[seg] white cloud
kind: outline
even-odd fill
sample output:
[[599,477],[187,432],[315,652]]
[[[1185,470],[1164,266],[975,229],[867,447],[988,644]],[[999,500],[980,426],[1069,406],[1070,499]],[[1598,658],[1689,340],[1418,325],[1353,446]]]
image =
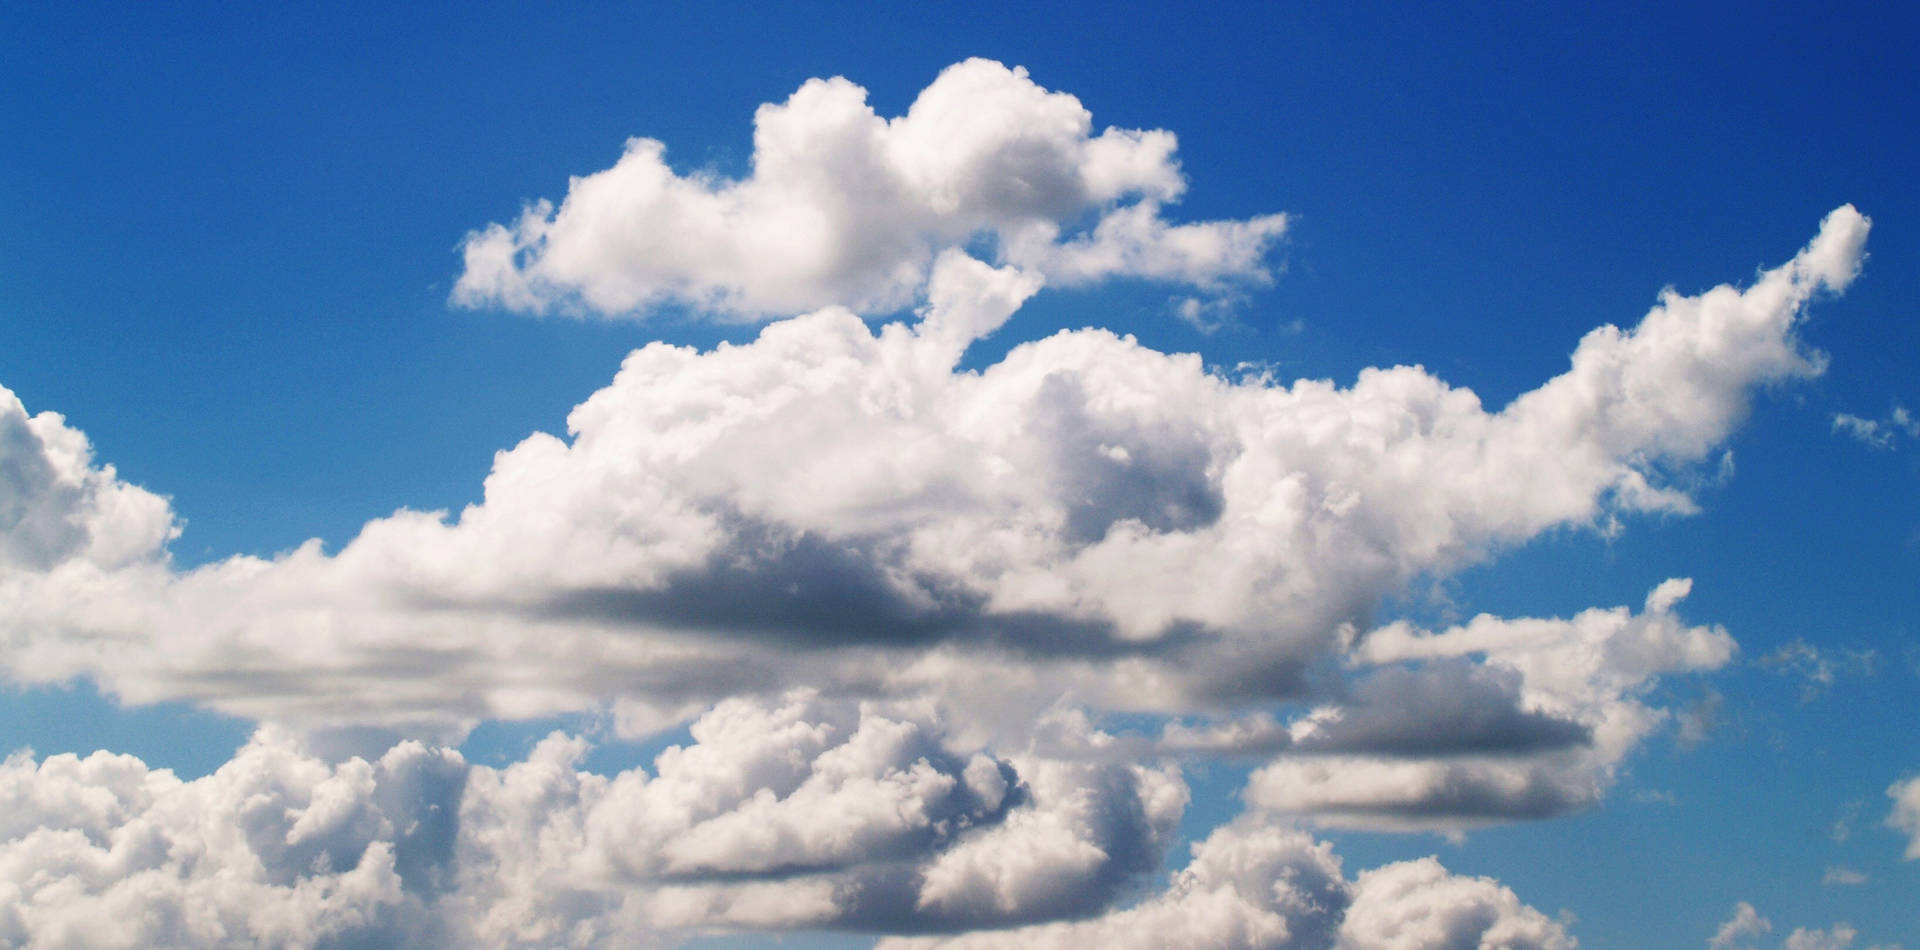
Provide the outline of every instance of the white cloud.
[[1162,891],[1139,904],[1085,920],[1047,924],[1013,931],[931,939],[883,940],[879,950],[958,950],[1010,946],[1041,948],[1233,948],[1237,950],[1445,950],[1460,947],[1499,947],[1508,950],[1569,950],[1576,945],[1562,925],[1520,902],[1513,892],[1490,879],[1452,875],[1431,857],[1377,867],[1348,882],[1329,846],[1287,826],[1243,819],[1220,828],[1193,847],[1193,858]]
[[[1714,936],[1708,940],[1709,950],[1738,950],[1756,947],[1754,941],[1772,932],[1773,924],[1746,901],[1741,901],[1736,906],[1734,915],[1721,924]],[[1826,929],[1800,927],[1793,930],[1780,945],[1781,950],[1848,950],[1859,932],[1847,922],[1839,922]],[[1868,950],[1899,950],[1898,945],[1876,945]]]
[[900,118],[880,118],[867,104],[865,90],[843,78],[809,80],[784,103],[762,105],[756,113],[751,175],[734,181],[706,171],[679,175],[667,165],[663,142],[632,138],[614,167],[572,180],[562,203],[534,202],[512,226],[494,224],[468,236],[455,302],[538,313],[560,310],[631,316],[673,302],[745,319],[839,304],[867,314],[895,311],[915,301],[938,254],[989,237],[999,259],[1066,286],[1120,275],[1181,283],[1209,290],[1270,280],[1264,260],[1286,223],[1277,213],[1240,221],[1171,224],[1160,213],[1185,191],[1171,132],[1109,128],[1096,134],[1089,113],[1074,96],[1041,88],[1021,69],[976,58],[944,69]]
[[1708,946],[1714,950],[1733,947],[1747,937],[1759,936],[1771,932],[1772,924],[1768,919],[1760,915],[1750,902],[1741,901],[1736,904],[1734,915],[1722,923],[1708,942]]
[[1920,438],[1920,420],[1903,406],[1896,404],[1884,421],[1866,418],[1849,413],[1836,413],[1832,419],[1832,431],[1846,435],[1874,449],[1890,449],[1894,446],[1898,437],[1903,434],[1910,438]]
[[[1854,276],[1868,223],[1849,207],[1832,212],[1809,248],[1744,291],[1722,286],[1695,298],[1669,294],[1635,329],[1600,328],[1581,341],[1569,370],[1496,413],[1416,367],[1364,371],[1353,386],[1213,376],[1195,356],[1161,354],[1099,329],[1056,333],[978,372],[955,369],[968,342],[998,326],[1039,284],[1028,272],[942,254],[919,320],[874,329],[836,308],[768,325],[753,343],[703,352],[656,344],[631,353],[615,380],[572,412],[567,440],[540,433],[498,456],[482,502],[457,514],[405,511],[371,522],[335,556],[313,543],[273,559],[235,558],[183,573],[169,569],[162,544],[173,523],[161,502],[79,462],[92,495],[26,479],[20,505],[57,512],[48,523],[109,524],[83,556],[76,540],[0,570],[0,659],[11,679],[41,683],[85,675],[132,702],[183,698],[237,714],[302,724],[375,723],[442,737],[473,721],[621,704],[639,722],[743,692],[773,693],[795,684],[900,695],[978,689],[977,716],[1020,719],[1070,690],[1092,706],[1183,712],[1301,696],[1304,668],[1344,652],[1376,603],[1419,577],[1448,573],[1559,525],[1596,524],[1618,512],[1690,510],[1691,501],[1660,474],[1707,458],[1744,413],[1753,386],[1819,370],[1792,332],[1807,299]],[[5,441],[10,466],[58,456],[73,430],[46,425]],[[1655,672],[1623,667],[1617,688]]]
[[453,833],[464,766],[456,756],[408,742],[374,761],[356,759],[333,768],[294,751],[279,734],[262,733],[218,773],[189,783],[125,755],[53,756],[39,763],[17,753],[0,768],[0,944],[41,947],[313,947],[342,937],[401,940],[418,921],[421,896],[434,888]]
[[1893,800],[1892,809],[1886,821],[1887,826],[1902,832],[1911,838],[1905,853],[1906,860],[1920,860],[1920,776],[1914,776],[1895,783],[1887,789],[1887,796]]
[[83,433],[67,425],[62,415],[46,411],[30,417],[15,393],[0,386],[0,571],[45,570],[67,562],[110,570],[153,555],[179,532],[165,499],[118,479],[112,465],[92,466],[92,449]]
[[1836,413],[1832,420],[1832,430],[1837,433],[1843,433],[1873,448],[1880,449],[1891,448],[1893,443],[1893,433],[1884,430],[1877,421],[1845,413]]
[[1829,866],[1824,873],[1822,880],[1822,886],[1854,886],[1866,883],[1869,879],[1867,875],[1854,869],[1841,866]]
[[1451,875],[1432,857],[1397,863],[1362,873],[1355,882],[1353,904],[1341,926],[1339,950],[1415,950],[1476,947],[1510,950],[1572,950],[1577,944],[1559,923],[1520,902],[1513,892],[1489,878]]
[[1819,698],[1831,689],[1841,675],[1867,676],[1874,672],[1877,655],[1872,649],[1827,648],[1823,650],[1797,638],[1759,659],[1759,663],[1784,675],[1798,676],[1801,680],[1801,698],[1803,702],[1810,702]]
[[1851,945],[1858,932],[1847,923],[1839,923],[1827,930],[1798,928],[1789,935],[1784,944],[1785,950],[1844,950]]
[[1065,763],[1020,755],[1003,760],[953,747],[933,709],[852,703],[798,691],[772,703],[725,701],[693,724],[693,744],[664,751],[652,767],[603,776],[578,771],[585,742],[557,733],[504,769],[470,765],[455,752],[406,741],[373,759],[322,760],[288,733],[265,729],[211,776],[186,782],[125,755],[10,757],[0,768],[0,941],[21,946],[153,947],[340,946],[605,947],[668,944],[712,929],[840,928],[894,933],[978,933],[887,942],[886,946],[1039,946],[1440,948],[1460,945],[1569,948],[1563,930],[1489,879],[1451,876],[1431,858],[1374,869],[1349,884],[1329,846],[1287,826],[1243,820],[1215,830],[1163,892],[1127,909],[1110,908],[1122,885],[1156,868],[1187,798],[1177,774],[1132,766]]
[[[538,945],[627,946],[704,928],[830,926],[910,932],[999,925],[1096,912],[1130,879],[1157,866],[1187,797],[1177,774],[1130,766],[1003,760],[950,747],[931,710],[833,701],[800,691],[773,703],[724,702],[694,722],[692,744],[661,753],[651,774],[636,768],[607,778],[576,770],[584,742],[555,733],[522,761],[500,769],[470,766],[455,752],[406,741],[376,758],[327,763],[287,733],[265,729],[212,776],[185,782],[129,756],[12,756],[0,768],[0,944],[54,947],[403,945],[501,947]],[[988,875],[989,900],[971,899],[981,874]]]
[[[1719,628],[1684,625],[1671,610],[1690,591],[1688,580],[1668,580],[1649,594],[1643,612],[1591,609],[1569,619],[1502,619],[1484,615],[1451,630],[1426,634],[1398,624],[1372,632],[1355,650],[1358,660],[1381,665],[1420,661],[1430,664],[1409,679],[1476,667],[1447,667],[1438,661],[1477,659],[1481,676],[1504,677],[1510,691],[1475,694],[1460,684],[1460,672],[1438,685],[1460,708],[1450,711],[1416,701],[1423,688],[1395,682],[1390,715],[1373,731],[1407,730],[1408,740],[1352,744],[1351,752],[1313,757],[1284,757],[1254,774],[1245,792],[1251,805],[1335,825],[1397,829],[1456,829],[1517,818],[1544,818],[1591,806],[1613,781],[1617,763],[1667,715],[1639,699],[1659,674],[1717,669],[1733,656],[1735,642]],[[1310,722],[1294,737],[1296,750],[1317,734],[1337,735],[1351,715],[1335,712],[1332,718]],[[1460,742],[1477,730],[1485,736],[1479,744]]]
[[1350,898],[1350,888],[1329,845],[1284,826],[1243,824],[1225,825],[1194,846],[1192,859],[1160,893],[1139,904],[1085,920],[1045,924],[1007,932],[968,934],[954,937],[886,940],[876,950],[967,950],[1014,945],[1039,949],[1084,947],[1137,948],[1232,948],[1236,950],[1288,947],[1329,947]]

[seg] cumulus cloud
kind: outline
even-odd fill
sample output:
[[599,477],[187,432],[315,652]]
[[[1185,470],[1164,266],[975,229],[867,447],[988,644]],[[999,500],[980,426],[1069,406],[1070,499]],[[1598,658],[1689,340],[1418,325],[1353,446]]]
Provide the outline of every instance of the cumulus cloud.
[[0,773],[0,940],[10,945],[114,947],[491,947],[670,945],[696,933],[802,927],[971,934],[886,941],[888,947],[1048,946],[1318,948],[1571,947],[1561,928],[1489,879],[1452,876],[1431,858],[1385,866],[1347,881],[1329,845],[1288,826],[1242,820],[1215,830],[1162,892],[1126,909],[1108,909],[1121,883],[1156,869],[1187,795],[1175,772],[1014,756],[1004,760],[954,747],[932,709],[832,700],[804,690],[771,702],[725,701],[695,721],[690,745],[669,747],[652,766],[604,776],[578,770],[585,742],[558,732],[503,769],[468,764],[454,751],[403,741],[379,757],[327,762],[286,732],[265,728],[212,775],[188,782],[125,755],[10,756]]
[[1347,881],[1330,847],[1291,827],[1243,820],[1216,829],[1207,839],[1194,845],[1192,859],[1160,893],[1136,905],[1084,920],[1046,924],[1007,932],[970,934],[953,938],[883,941],[879,950],[959,950],[1011,946],[1042,948],[1232,948],[1238,950],[1437,950],[1472,947],[1511,950],[1571,950],[1576,944],[1560,924],[1520,902],[1513,892],[1490,879],[1450,874],[1432,857],[1386,865]]
[[1789,935],[1784,944],[1785,950],[1844,950],[1851,945],[1858,933],[1856,929],[1843,922],[1825,930],[1819,929],[1798,928]]
[[403,742],[378,758],[326,763],[285,732],[263,731],[213,775],[187,783],[128,756],[12,756],[0,769],[0,892],[8,896],[0,931],[13,945],[94,947],[349,946],[601,947],[670,944],[698,932],[827,927],[894,932],[975,930],[966,936],[885,941],[887,947],[1072,946],[1339,948],[1572,947],[1562,928],[1489,879],[1451,876],[1432,858],[1389,865],[1347,881],[1328,845],[1286,826],[1240,820],[1213,832],[1163,892],[1138,905],[1102,913],[1120,880],[1155,868],[1186,795],[1176,776],[1142,769],[956,755],[928,720],[798,693],[779,703],[724,702],[693,725],[694,744],[665,751],[649,773],[636,769],[605,777],[577,770],[585,742],[556,733],[520,762],[498,769],[466,764],[456,752]]
[[39,947],[317,947],[403,940],[416,931],[423,899],[445,885],[465,768],[456,755],[407,742],[374,761],[355,759],[335,767],[298,753],[283,735],[265,731],[212,776],[188,783],[126,755],[52,756],[38,764],[25,754],[10,756],[0,772],[0,944]]
[[71,562],[109,571],[153,555],[180,530],[166,499],[119,480],[112,465],[93,466],[91,446],[83,433],[67,425],[59,413],[43,412],[29,416],[17,395],[0,386],[0,571],[40,571]]
[[505,769],[471,766],[450,750],[405,741],[375,759],[353,757],[331,765],[286,732],[265,729],[213,775],[186,782],[128,756],[14,755],[0,767],[0,938],[6,945],[115,947],[232,946],[627,946],[703,929],[832,926],[912,932],[1017,923],[1099,911],[1121,882],[1157,865],[1187,796],[1177,774],[1132,766],[1013,761],[953,749],[928,710],[882,709],[801,692],[770,703],[724,702],[693,723],[691,744],[666,749],[653,766],[603,777],[576,769],[585,742],[557,733]]
[[1768,919],[1760,915],[1752,904],[1742,901],[1737,903],[1732,917],[1722,923],[1708,942],[1708,947],[1718,950],[1735,946],[1745,938],[1763,935],[1771,931],[1772,925]]
[[1572,950],[1577,944],[1559,923],[1520,902],[1513,892],[1489,878],[1451,875],[1432,857],[1393,864],[1362,873],[1355,883],[1353,905],[1341,927],[1339,950],[1419,950],[1423,948],[1471,948],[1514,950]]
[[[1749,903],[1741,900],[1736,906],[1733,916],[1723,922],[1707,944],[1709,950],[1736,950],[1759,947],[1755,941],[1773,931],[1773,924]],[[1826,929],[1800,927],[1793,930],[1778,946],[1783,950],[1847,950],[1859,934],[1858,930],[1846,922],[1839,922]],[[1869,950],[1898,950],[1898,945],[1876,945]]]
[[784,103],[762,105],[756,113],[751,174],[735,181],[706,170],[677,174],[667,162],[664,142],[632,138],[614,167],[572,179],[562,203],[534,202],[511,225],[493,224],[466,237],[454,302],[536,313],[563,311],[636,316],[664,304],[679,304],[744,319],[840,304],[865,313],[890,313],[914,302],[942,250],[988,242],[997,258],[1064,286],[1123,275],[1217,290],[1270,280],[1265,258],[1286,224],[1278,213],[1244,220],[1174,224],[1161,215],[1185,190],[1173,134],[1162,130],[1094,129],[1090,114],[1075,97],[1036,85],[1024,69],[975,58],[943,70],[900,117],[882,118],[866,102],[866,90],[843,78],[809,80]]
[[[1305,697],[1313,667],[1342,657],[1382,598],[1562,525],[1593,525],[1626,511],[1691,511],[1692,501],[1664,475],[1707,458],[1741,418],[1755,385],[1819,371],[1793,331],[1809,298],[1854,277],[1869,222],[1843,206],[1802,253],[1745,288],[1666,296],[1634,329],[1599,328],[1578,344],[1569,370],[1496,412],[1415,366],[1363,371],[1352,386],[1213,375],[1196,356],[1162,354],[1100,329],[1055,333],[977,371],[956,368],[967,344],[999,326],[1040,284],[1030,272],[945,251],[933,265],[927,303],[914,320],[873,328],[838,307],[768,325],[752,343],[704,351],[655,343],[629,355],[616,379],[569,415],[567,438],[538,433],[497,457],[482,502],[457,513],[404,511],[372,522],[335,555],[312,543],[272,559],[240,557],[177,573],[164,557],[173,522],[163,503],[60,449],[80,436],[57,423],[8,430],[9,465],[66,464],[69,476],[20,478],[15,506],[47,525],[86,525],[89,540],[34,541],[35,557],[0,568],[0,661],[11,679],[41,683],[85,675],[126,700],[186,699],[244,716],[310,724],[379,723],[430,736],[456,734],[466,721],[622,705],[667,716],[740,693],[771,694],[801,682],[835,693],[975,695],[981,714],[1025,721],[1068,691],[1097,708],[1182,712]],[[1456,665],[1476,650],[1425,650],[1406,662],[1437,663],[1477,695],[1511,695],[1516,669],[1540,703],[1480,723],[1482,745],[1566,745],[1616,749],[1590,702],[1658,671],[1647,666],[1565,673],[1601,679],[1578,689],[1515,654],[1483,671]],[[1391,752],[1396,739],[1367,717],[1365,684],[1347,726],[1329,724],[1316,742]],[[1510,766],[1453,764],[1525,797],[1539,784]],[[1467,635],[1397,639],[1389,630],[1361,643],[1465,644]]]
[[[1640,699],[1660,674],[1715,669],[1727,663],[1736,648],[1731,636],[1718,628],[1686,625],[1672,612],[1691,582],[1668,580],[1649,594],[1643,611],[1591,609],[1569,619],[1503,619],[1484,615],[1451,630],[1430,634],[1400,623],[1372,632],[1355,651],[1360,661],[1375,664],[1440,661],[1411,672],[1390,668],[1392,689],[1411,701],[1352,719],[1339,708],[1305,720],[1293,746],[1300,749],[1320,737],[1340,754],[1284,757],[1253,774],[1246,791],[1249,803],[1271,811],[1308,816],[1322,824],[1387,829],[1454,829],[1518,818],[1546,818],[1591,806],[1612,783],[1618,762],[1667,715]],[[1474,677],[1500,686],[1477,691],[1459,686]],[[1445,701],[1421,698],[1430,692],[1443,694]],[[1453,743],[1428,731],[1457,737]]]
[[479,929],[533,943],[588,925],[568,919],[578,905],[596,907],[590,927],[611,939],[628,930],[825,927],[914,932],[1000,925],[1095,910],[1120,883],[1157,864],[1187,795],[1176,774],[1133,766],[1099,766],[959,753],[945,743],[937,720],[799,693],[774,706],[730,699],[693,726],[694,745],[661,754],[652,777],[635,770],[608,779],[576,770],[582,744],[557,736],[523,762],[497,772],[475,770],[463,819],[470,831],[463,860],[469,867],[502,869],[475,879],[459,900],[485,921]]

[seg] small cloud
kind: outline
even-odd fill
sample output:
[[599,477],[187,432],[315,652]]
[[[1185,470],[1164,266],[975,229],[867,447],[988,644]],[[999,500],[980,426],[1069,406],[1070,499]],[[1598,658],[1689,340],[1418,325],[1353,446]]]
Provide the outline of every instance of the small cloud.
[[1893,807],[1885,822],[1888,827],[1904,833],[1910,837],[1910,842],[1904,853],[1905,860],[1920,860],[1920,774],[1895,783],[1887,789],[1887,796],[1893,800]]
[[1772,926],[1768,919],[1760,915],[1750,903],[1742,901],[1737,903],[1733,916],[1722,923],[1714,935],[1708,942],[1708,947],[1717,950],[1734,947],[1744,937],[1757,936],[1771,932]]
[[1719,485],[1724,485],[1731,482],[1736,472],[1736,467],[1734,451],[1728,448],[1721,456],[1716,472],[1715,483]]
[[1224,328],[1236,325],[1235,309],[1244,301],[1244,297],[1228,296],[1204,298],[1188,296],[1173,298],[1169,301],[1169,308],[1176,317],[1204,335],[1211,335]]
[[1874,449],[1881,450],[1892,449],[1899,437],[1920,438],[1920,419],[1903,406],[1896,404],[1887,417],[1881,420],[1869,419],[1849,413],[1837,413],[1832,417],[1831,428],[1834,433],[1846,435]]
[[1710,687],[1705,689],[1701,698],[1678,712],[1676,716],[1677,728],[1676,741],[1682,749],[1691,749],[1703,744],[1720,722],[1724,696]]
[[1801,702],[1811,702],[1821,697],[1832,688],[1841,675],[1871,676],[1878,655],[1870,649],[1831,648],[1822,650],[1801,639],[1796,639],[1758,660],[1761,666],[1773,669],[1782,675],[1794,675],[1801,678]]
[[1856,799],[1847,803],[1844,807],[1841,815],[1833,824],[1829,833],[1830,839],[1837,844],[1845,843],[1851,836],[1854,824],[1864,806],[1864,801]]
[[1851,945],[1858,932],[1847,923],[1841,922],[1826,930],[1798,928],[1791,933],[1785,943],[1786,950],[1844,950]]
[[1832,420],[1832,431],[1849,436],[1875,449],[1887,449],[1892,447],[1893,433],[1882,428],[1878,422],[1847,413],[1836,413]]
[[1890,417],[1891,423],[1903,431],[1910,437],[1920,437],[1920,418],[1917,418],[1904,407],[1896,405],[1892,411]]
[[1826,870],[1822,880],[1823,886],[1856,886],[1866,883],[1869,879],[1867,875],[1854,869],[1841,866],[1830,866]]

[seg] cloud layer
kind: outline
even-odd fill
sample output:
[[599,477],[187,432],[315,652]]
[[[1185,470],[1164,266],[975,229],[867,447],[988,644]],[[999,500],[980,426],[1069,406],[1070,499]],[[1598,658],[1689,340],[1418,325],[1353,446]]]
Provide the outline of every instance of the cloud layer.
[[[584,742],[557,733],[504,769],[469,765],[455,752],[406,741],[375,759],[320,760],[287,733],[264,730],[215,774],[187,783],[128,756],[12,756],[0,768],[0,943],[37,947],[636,946],[667,942],[698,932],[823,926],[910,932],[974,930],[1098,913],[1120,884],[1156,867],[1186,796],[1178,775],[1135,767],[961,757],[947,747],[936,720],[796,692],[775,703],[726,702],[694,723],[692,744],[663,752],[652,768],[599,777],[576,769]],[[1561,928],[1490,880],[1452,876],[1431,858],[1386,866],[1348,881],[1327,845],[1289,827],[1240,822],[1215,831],[1157,897],[1106,915],[962,937],[888,941],[885,947],[1078,946],[1322,948],[1571,947]]]

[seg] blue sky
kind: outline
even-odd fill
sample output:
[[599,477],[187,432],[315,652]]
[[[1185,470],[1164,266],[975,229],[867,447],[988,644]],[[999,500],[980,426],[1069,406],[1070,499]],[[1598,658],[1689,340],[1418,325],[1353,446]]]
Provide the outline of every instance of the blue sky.
[[[4,692],[0,718],[13,792],[56,803],[87,783],[40,763],[104,748],[200,781],[227,763],[337,778],[352,756],[393,763],[326,857],[262,888],[364,873],[383,846],[402,856],[369,930],[274,936],[224,920],[238,945],[367,940],[518,945],[561,919],[615,946],[642,933],[734,946],[868,946],[887,933],[1084,942],[1099,932],[997,930],[1181,909],[1167,883],[1198,839],[1296,828],[1341,857],[1347,920],[1289,916],[1293,946],[1453,946],[1386,921],[1502,920],[1513,946],[1707,946],[1845,946],[1920,945],[1920,785],[1920,637],[1919,362],[1914,13],[1865,4],[1821,11],[1700,4],[1548,10],[1521,5],[1418,11],[1368,5],[775,10],[712,4],[672,9],[483,5],[423,11],[19,6],[0,12],[0,260],[0,382],[25,408],[0,429]],[[729,702],[737,723],[916,734],[961,829],[828,858],[720,847],[729,813],[629,847],[679,856],[680,866],[529,872],[521,930],[458,916],[461,874],[508,858],[460,838],[507,812],[506,771],[554,729],[596,742],[580,773],[661,775],[667,746],[749,755],[710,710]],[[1764,284],[1848,204],[1873,222],[1860,267],[1823,270],[1782,337],[1676,364],[1649,342],[1627,420],[1525,430],[1505,467],[1466,473],[1443,449],[1374,457],[1370,412],[1443,381],[1493,415],[1562,372],[1591,329],[1635,326],[1661,299]],[[1038,89],[1073,96],[1091,125],[1041,140],[928,119],[930,143],[875,146],[900,183],[874,186],[829,109],[790,107],[795,173],[741,199],[709,234],[698,202],[777,164],[754,143],[756,109],[844,76],[883,120],[946,88],[959,115],[1004,115],[1025,135]],[[1056,868],[1050,905],[1004,875],[1001,911],[902,919],[806,903],[822,883],[941,880],[980,853],[1044,852],[1015,833],[1050,821],[1107,856],[1084,880]],[[1664,667],[1572,669],[1571,654],[1391,653],[1396,621],[1428,651],[1473,618],[1560,618],[1624,606],[1625,638],[1670,616],[1648,599],[1668,578],[1690,578]],[[935,375],[902,377],[902,414],[865,417],[798,365],[839,345],[878,360],[842,322],[786,320],[838,304],[932,340],[946,325],[964,350]],[[463,817],[430,875],[390,790],[442,743],[486,772],[441,805]],[[1333,515],[1312,550],[1236,524],[1294,472]],[[1449,775],[1463,796],[1524,772],[1551,808],[1507,798],[1470,814],[1376,779],[1387,766]],[[1434,711],[1481,703],[1515,730],[1584,729],[1567,747],[1477,747]],[[132,937],[70,930],[50,904],[41,917],[0,919],[0,942],[219,943],[193,927]],[[63,827],[121,834],[53,803],[0,830],[21,868]],[[1183,748],[1164,728],[1291,724],[1293,747]],[[1082,782],[1157,829],[1140,840],[1104,839],[1065,805]],[[1406,890],[1398,919],[1361,872],[1413,874],[1430,854],[1459,880]],[[689,204],[647,203],[631,177],[589,194],[577,181],[615,167],[670,176]],[[1295,379],[1329,380],[1329,431],[1273,396]],[[1317,708],[1403,736],[1393,750],[1306,721]],[[628,894],[647,910],[574,919],[566,894]],[[171,792],[216,822],[236,779]],[[693,443],[674,418],[764,405]],[[190,872],[168,863],[183,907],[228,907]],[[1010,396],[1043,371],[1083,381],[1079,396]],[[1010,460],[1003,495],[969,465],[993,444]],[[1338,803],[1373,781],[1391,801],[1361,820]],[[1177,152],[1136,136],[1085,152],[1104,129],[1170,131]],[[512,262],[489,272],[472,255],[496,223]],[[1192,668],[1133,675],[1193,635]],[[287,816],[319,812],[313,788],[283,777]],[[996,805],[978,758],[1029,790]],[[1219,678],[1233,662],[1272,663],[1257,688]],[[1133,211],[1162,228],[1091,245]],[[85,433],[91,461],[60,461],[57,433]],[[665,144],[658,170],[622,150],[636,136]],[[1189,789],[1185,808],[1154,811],[1156,781]],[[700,659],[679,666],[622,652],[656,647]],[[1368,391],[1366,368],[1420,367]]]

